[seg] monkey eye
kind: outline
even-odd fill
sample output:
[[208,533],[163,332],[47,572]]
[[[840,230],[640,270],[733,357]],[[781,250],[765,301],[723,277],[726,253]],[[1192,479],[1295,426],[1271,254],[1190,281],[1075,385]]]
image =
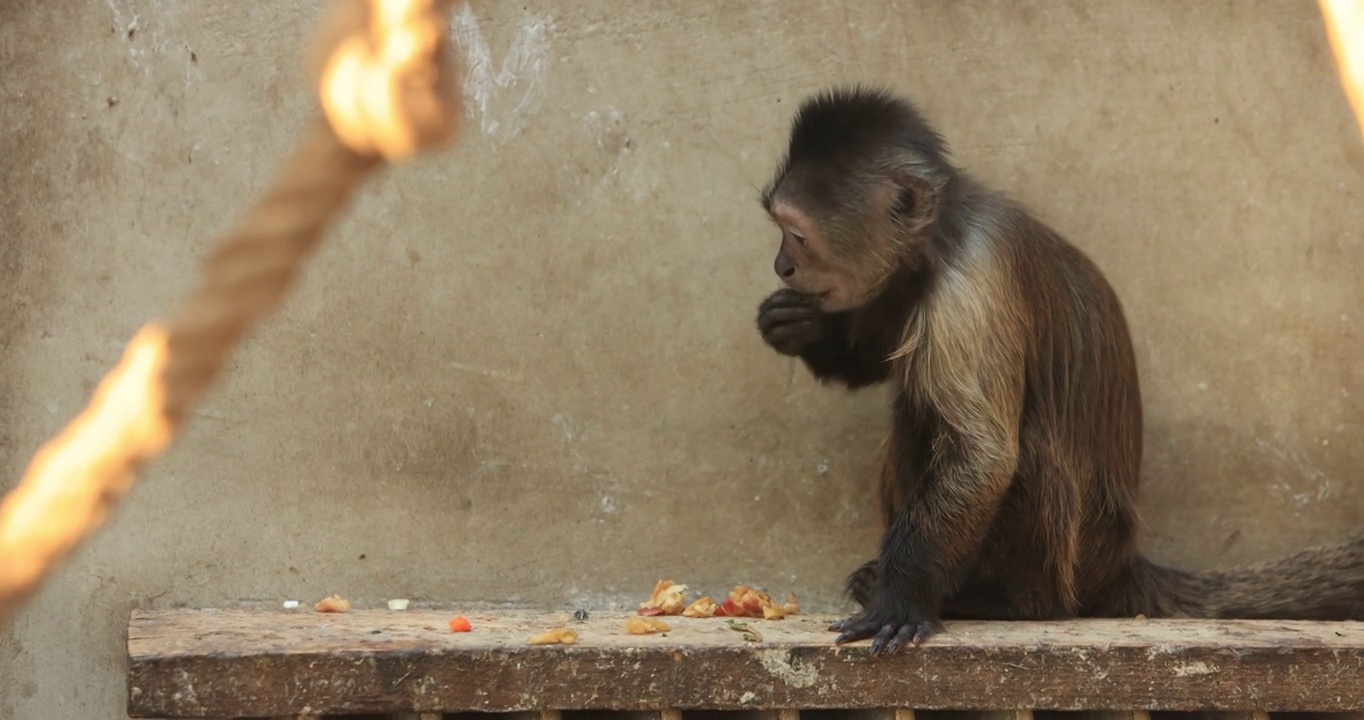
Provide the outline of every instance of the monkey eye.
[[806,238],[799,234],[795,233],[791,233],[791,237],[792,237],[794,241],[803,246],[806,244]]

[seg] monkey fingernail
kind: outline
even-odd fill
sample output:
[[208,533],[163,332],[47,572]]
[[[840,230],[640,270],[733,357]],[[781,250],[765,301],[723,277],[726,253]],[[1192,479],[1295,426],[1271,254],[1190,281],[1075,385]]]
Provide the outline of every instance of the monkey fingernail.
[[905,625],[900,628],[891,642],[888,649],[892,653],[898,652],[907,642],[916,645],[918,644],[918,633],[916,633],[912,625]]

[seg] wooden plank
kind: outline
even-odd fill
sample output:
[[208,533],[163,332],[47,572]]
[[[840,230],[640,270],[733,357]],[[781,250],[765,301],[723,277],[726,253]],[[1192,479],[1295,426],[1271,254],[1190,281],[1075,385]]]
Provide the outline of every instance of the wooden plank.
[[599,711],[561,711],[562,720],[685,720],[681,711],[672,710],[650,711],[619,711],[605,712]]
[[631,636],[623,630],[624,613],[596,613],[586,622],[573,624],[580,638],[573,646],[529,646],[526,638],[555,624],[555,615],[513,611],[474,615],[475,632],[450,634],[447,614],[433,611],[356,611],[346,614],[253,610],[180,610],[133,613],[129,627],[128,711],[131,717],[163,718],[381,712],[706,709],[720,710],[921,708],[934,709],[1340,711],[1364,709],[1364,624],[1263,621],[1091,620],[1056,623],[948,623],[948,631],[920,647],[893,657],[870,658],[863,644],[833,647],[827,617],[797,616],[778,621],[751,621],[763,640],[749,643],[718,619],[667,618],[674,630],[664,635]]
[[[1153,714],[1153,720],[1271,720],[1271,715],[1263,711],[1251,711],[1229,712],[1202,711],[1204,712],[1188,712],[1184,713],[1166,712],[1158,712]],[[1310,720],[1327,720],[1322,715],[1312,715]]]
[[1149,720],[1149,713],[1143,710],[1113,711],[1102,711],[1091,710],[1082,712],[1064,712],[1048,711],[1032,713],[1034,720]]
[[[865,709],[861,710],[817,710],[800,712],[800,720],[915,720],[916,716],[914,710],[904,709]],[[952,720],[969,720],[966,718],[955,718]]]
[[1031,720],[1033,712],[1026,710],[1011,711],[999,710],[992,711],[970,710],[953,710],[951,711],[921,711],[916,714],[916,720]]
[[[760,710],[726,711],[707,710],[684,712],[681,720],[800,720],[800,715],[798,711],[784,710]],[[594,720],[602,720],[599,714],[593,713]]]
[[1097,711],[1092,710],[1081,712],[1064,712],[1048,711],[1031,713],[1036,720],[1150,720],[1149,713],[1143,710],[1115,711]]
[[1033,713],[1028,710],[997,710],[993,711],[971,710],[955,710],[951,711],[921,711],[916,714],[916,720],[1031,720]]

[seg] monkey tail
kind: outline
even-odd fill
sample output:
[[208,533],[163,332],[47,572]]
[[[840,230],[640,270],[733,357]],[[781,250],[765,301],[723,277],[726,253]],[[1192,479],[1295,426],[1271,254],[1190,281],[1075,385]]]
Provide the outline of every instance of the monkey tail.
[[1131,560],[1120,591],[1111,596],[1103,614],[1125,616],[1141,613],[1151,617],[1182,617],[1219,619],[1341,620],[1364,619],[1364,531],[1359,531],[1342,542],[1310,548],[1273,560],[1239,567],[1192,572],[1159,566],[1138,555]]

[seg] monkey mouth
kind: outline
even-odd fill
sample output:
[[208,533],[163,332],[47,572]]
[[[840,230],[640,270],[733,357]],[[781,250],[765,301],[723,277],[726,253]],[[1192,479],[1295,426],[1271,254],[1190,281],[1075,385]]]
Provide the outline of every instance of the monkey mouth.
[[834,289],[816,290],[811,288],[794,285],[787,283],[782,283],[788,288],[798,293],[804,297],[810,302],[821,303],[829,301],[832,297],[835,291]]
[[811,302],[814,306],[822,312],[827,312],[827,309],[833,301],[833,290],[827,290],[820,292],[807,294]]

